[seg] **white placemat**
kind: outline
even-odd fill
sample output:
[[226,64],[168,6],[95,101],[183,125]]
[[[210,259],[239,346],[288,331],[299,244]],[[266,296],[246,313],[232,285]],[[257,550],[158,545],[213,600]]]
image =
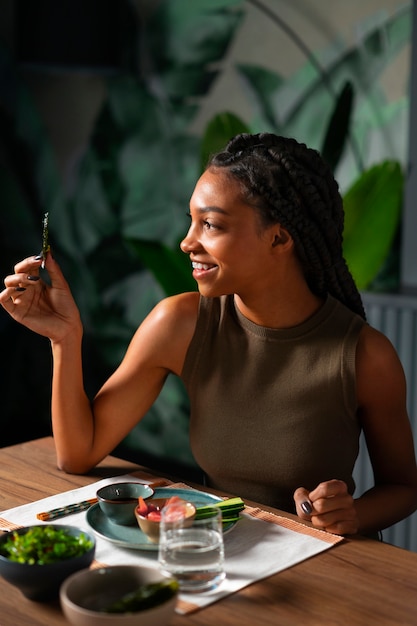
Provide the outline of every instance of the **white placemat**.
[[[176,612],[188,613],[208,605],[256,581],[281,571],[326,550],[343,540],[343,537],[323,532],[287,518],[247,506],[245,512],[241,514],[242,519],[224,537],[226,578],[216,591],[199,594],[180,594]],[[133,475],[124,475],[98,481],[90,485],[65,492],[24,505],[0,512],[0,528],[10,528],[43,523],[36,518],[36,514],[94,497],[98,488],[114,482],[135,481],[149,483],[153,480],[142,480]],[[157,558],[157,551],[141,551],[121,547],[96,535],[96,565],[109,565],[133,564],[158,567]],[[70,524],[90,532],[91,529],[86,519],[86,510],[72,515],[52,520],[53,524]]]

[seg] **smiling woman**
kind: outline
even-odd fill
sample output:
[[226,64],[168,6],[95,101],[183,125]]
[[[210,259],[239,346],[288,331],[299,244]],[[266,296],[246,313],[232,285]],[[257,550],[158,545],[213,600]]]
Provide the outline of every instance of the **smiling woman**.
[[253,289],[253,281],[259,282],[258,269],[269,262],[269,271],[277,265],[269,239],[276,237],[275,229],[266,229],[262,227],[259,215],[242,199],[239,184],[224,172],[208,169],[202,176],[196,186],[190,202],[192,224],[181,245],[181,249],[190,256],[193,268],[193,276],[196,280],[201,294],[214,297],[226,294],[240,293],[242,289]]
[[[186,387],[191,404],[190,433],[191,448],[210,485],[224,491],[294,512],[318,527],[338,534],[373,533],[409,515],[417,508],[417,471],[411,432],[405,405],[405,381],[400,362],[389,340],[365,323],[362,301],[342,255],[343,207],[336,180],[319,154],[294,140],[267,133],[256,135],[238,135],[212,160],[198,181],[190,202],[191,226],[180,247],[190,257],[199,290],[163,299],[138,328],[121,363],[90,403],[84,390],[81,351],[82,327],[78,310],[60,268],[49,251],[45,260],[51,283],[31,279],[38,276],[42,258],[31,256],[16,265],[14,274],[6,277],[0,303],[11,316],[32,330],[50,338],[54,362],[52,401],[53,426],[59,467],[68,472],[84,473],[105,457],[143,417],[158,396],[169,374],[180,376]],[[375,477],[375,486],[354,500],[353,471],[362,430],[366,438]]]

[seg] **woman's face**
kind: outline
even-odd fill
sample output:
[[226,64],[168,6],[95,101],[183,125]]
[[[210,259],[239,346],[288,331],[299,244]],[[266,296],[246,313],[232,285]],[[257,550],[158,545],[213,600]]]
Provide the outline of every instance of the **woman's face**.
[[197,281],[200,293],[211,298],[228,294],[238,294],[243,296],[247,290],[261,286],[264,277],[268,271],[273,272],[276,261],[272,244],[274,237],[274,226],[267,228],[261,227],[260,218],[255,209],[245,203],[241,195],[238,181],[221,170],[210,169],[206,171],[198,181],[190,201],[191,226],[181,245],[182,251],[189,254],[193,269],[193,277]]

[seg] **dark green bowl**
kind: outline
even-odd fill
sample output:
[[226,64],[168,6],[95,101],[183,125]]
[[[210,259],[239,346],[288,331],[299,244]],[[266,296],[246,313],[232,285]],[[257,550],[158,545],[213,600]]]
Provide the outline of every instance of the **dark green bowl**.
[[109,519],[112,523],[123,525],[129,525],[136,524],[135,511],[140,496],[145,499],[149,498],[154,494],[154,490],[149,486],[141,483],[131,482],[121,482],[107,485],[99,489],[96,494],[99,506],[102,511]]
[[[93,560],[95,553],[95,540],[90,534],[75,527],[63,525],[45,524],[41,527],[51,526],[58,529],[65,529],[71,536],[77,536],[83,533],[92,543],[93,547],[81,555],[53,563],[41,565],[15,562],[0,554],[0,575],[9,583],[19,588],[23,595],[32,600],[40,601],[53,599],[58,597],[61,583],[70,575],[79,570],[88,568]],[[22,527],[16,531],[19,535],[25,533],[34,526]],[[0,548],[7,539],[11,533],[6,533],[0,537]]]

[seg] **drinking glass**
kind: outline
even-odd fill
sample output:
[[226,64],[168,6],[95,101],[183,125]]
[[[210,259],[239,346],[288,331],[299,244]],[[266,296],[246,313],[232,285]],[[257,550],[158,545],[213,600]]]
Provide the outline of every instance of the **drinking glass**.
[[161,519],[159,545],[159,563],[163,571],[176,578],[179,584],[181,591],[197,593],[215,589],[225,577],[224,564],[224,547],[222,529],[222,518],[221,511],[215,507],[206,507],[204,519],[188,519],[182,515],[178,515],[178,507],[174,504],[165,506],[161,511]]

